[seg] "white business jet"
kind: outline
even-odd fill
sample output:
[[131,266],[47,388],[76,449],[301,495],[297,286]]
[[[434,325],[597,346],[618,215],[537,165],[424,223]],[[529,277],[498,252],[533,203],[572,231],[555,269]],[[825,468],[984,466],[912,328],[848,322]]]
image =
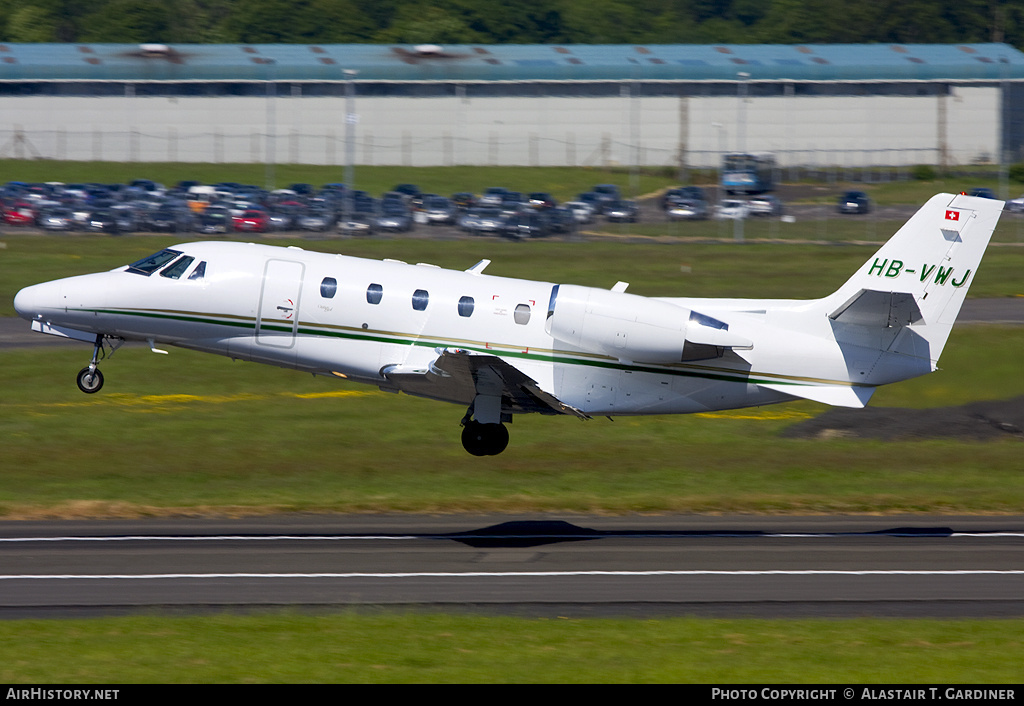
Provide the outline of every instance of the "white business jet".
[[585,419],[594,416],[691,413],[777,403],[802,398],[839,406],[864,407],[877,387],[933,371],[1001,213],[1004,202],[964,195],[936,194],[834,294],[817,300],[651,298],[627,293],[623,281],[608,290],[486,275],[487,259],[464,271],[245,243],[199,242],[170,247],[126,267],[29,286],[16,294],[15,309],[37,331],[94,343],[93,359],[77,376],[81,391],[95,394],[104,383],[98,362],[127,340],[145,341],[159,354],[158,345],[171,345],[357,381],[392,391],[466,405],[461,442],[469,453],[482,456],[501,453],[508,444],[507,424],[516,413],[565,414]]

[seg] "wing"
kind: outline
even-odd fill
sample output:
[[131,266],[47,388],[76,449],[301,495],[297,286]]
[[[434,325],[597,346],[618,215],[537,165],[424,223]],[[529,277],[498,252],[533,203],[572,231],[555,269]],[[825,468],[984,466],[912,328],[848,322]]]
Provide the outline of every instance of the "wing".
[[511,364],[496,356],[459,349],[443,349],[427,368],[414,368],[397,365],[385,366],[381,373],[398,389],[408,394],[432,399],[469,404],[480,394],[501,395],[503,407],[514,413],[534,412],[544,414],[571,414],[583,419],[590,418],[585,413],[560,401],[553,395],[541,389],[536,381]]

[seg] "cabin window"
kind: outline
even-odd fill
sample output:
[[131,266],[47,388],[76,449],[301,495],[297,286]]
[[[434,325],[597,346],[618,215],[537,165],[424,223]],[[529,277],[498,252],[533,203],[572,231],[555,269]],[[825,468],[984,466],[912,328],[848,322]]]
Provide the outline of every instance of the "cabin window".
[[418,289],[414,291],[412,298],[412,308],[417,311],[424,311],[427,307],[429,299],[429,294],[426,290]]
[[337,291],[337,279],[330,277],[326,277],[321,281],[320,290],[321,296],[324,298],[330,299],[334,297]]
[[137,274],[148,276],[170,262],[175,258],[182,254],[180,251],[166,249],[138,261],[128,266],[127,271]]
[[205,272],[207,263],[205,261],[201,261],[196,267],[192,274],[188,278],[188,280],[202,280],[205,276]]
[[473,314],[475,303],[473,298],[469,296],[462,296],[458,303],[458,312],[461,317],[469,317]]
[[531,307],[527,304],[518,304],[514,311],[514,320],[516,324],[525,325],[529,322],[531,314]]
[[370,284],[367,289],[366,296],[367,302],[375,305],[381,302],[383,294],[383,289],[382,285],[376,284]]
[[194,260],[194,257],[186,256],[181,258],[176,262],[162,271],[161,276],[171,279],[179,280]]

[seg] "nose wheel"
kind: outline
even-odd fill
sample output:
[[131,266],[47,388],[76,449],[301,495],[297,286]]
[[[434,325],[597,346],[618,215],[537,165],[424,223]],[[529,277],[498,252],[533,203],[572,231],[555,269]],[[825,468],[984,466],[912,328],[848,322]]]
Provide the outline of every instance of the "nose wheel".
[[77,378],[77,385],[82,392],[90,394],[99,391],[103,385],[104,379],[102,374],[98,368],[93,365],[90,365],[79,372]]
[[[92,360],[88,366],[79,371],[76,382],[81,391],[88,394],[96,393],[103,387],[104,377],[98,367],[99,361],[111,355],[124,343],[124,339],[116,337],[109,337],[99,334],[96,338]],[[107,338],[111,338],[110,353],[106,351],[105,342]]]

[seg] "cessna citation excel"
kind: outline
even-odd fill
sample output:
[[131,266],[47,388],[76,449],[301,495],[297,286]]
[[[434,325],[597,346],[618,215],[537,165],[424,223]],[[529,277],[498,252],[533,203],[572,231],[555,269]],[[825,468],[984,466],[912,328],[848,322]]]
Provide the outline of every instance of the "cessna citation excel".
[[123,268],[29,286],[16,294],[15,309],[37,331],[94,343],[93,360],[77,375],[80,390],[95,394],[103,384],[99,361],[127,340],[146,341],[155,353],[164,344],[346,379],[464,406],[462,441],[467,451],[478,456],[500,454],[509,443],[506,425],[516,413],[592,416],[692,413],[777,403],[802,398],[839,406],[864,407],[878,386],[933,372],[1001,212],[1004,202],[964,195],[936,194],[835,293],[817,300],[654,298],[627,293],[624,281],[608,289],[489,276],[486,259],[464,271],[245,243],[201,242],[173,246]]

